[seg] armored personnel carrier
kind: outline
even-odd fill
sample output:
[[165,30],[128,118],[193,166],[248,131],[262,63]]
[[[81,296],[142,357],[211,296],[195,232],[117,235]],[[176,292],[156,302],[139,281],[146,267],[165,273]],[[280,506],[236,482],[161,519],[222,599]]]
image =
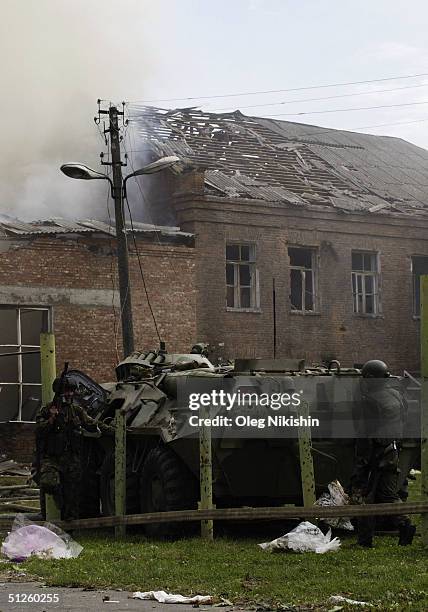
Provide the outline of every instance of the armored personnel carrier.
[[[162,350],[145,353],[135,352],[116,367],[117,382],[99,385],[77,370],[72,370],[66,375],[77,383],[80,400],[90,415],[105,423],[111,423],[118,408],[126,412],[127,436],[127,513],[134,513],[197,508],[199,497],[199,434],[184,424],[189,415],[189,407],[180,395],[180,389],[202,384],[226,386],[234,391],[261,393],[265,387],[298,392],[304,388],[313,390],[309,402],[312,415],[321,415],[326,423],[332,423],[332,417],[344,421],[354,418],[360,399],[358,391],[361,380],[360,370],[353,368],[341,368],[339,362],[332,362],[329,367],[305,367],[304,360],[236,360],[234,365],[214,366],[208,358],[202,345],[196,345],[189,354],[169,354]],[[225,427],[212,436],[213,480],[213,496],[217,507],[268,506],[302,502],[298,436],[269,435],[263,428],[250,437]],[[114,515],[114,436],[106,433],[99,439],[84,439],[85,446],[81,500],[81,516]],[[317,493],[321,493],[332,480],[337,479],[347,487],[353,464],[354,442],[353,435],[336,437],[324,428],[321,436],[312,431],[312,444]],[[403,481],[417,457],[419,443],[411,439],[404,441],[401,456],[401,476]],[[164,535],[167,525],[147,525],[147,531],[152,535]],[[390,383],[406,388],[406,379],[392,376]],[[297,413],[291,405],[289,414]]]

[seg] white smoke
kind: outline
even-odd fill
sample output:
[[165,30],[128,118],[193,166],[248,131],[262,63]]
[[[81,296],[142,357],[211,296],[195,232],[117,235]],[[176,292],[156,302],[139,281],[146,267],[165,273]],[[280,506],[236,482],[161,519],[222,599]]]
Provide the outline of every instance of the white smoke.
[[145,98],[144,84],[153,61],[149,61],[144,47],[145,29],[154,17],[152,5],[145,0],[12,0],[1,0],[0,53],[2,64],[0,107],[2,122],[2,153],[0,161],[0,212],[24,219],[46,218],[51,216],[76,217],[106,216],[107,183],[97,181],[73,181],[60,173],[59,166],[68,161],[79,161],[99,170],[99,152],[105,148],[93,120],[97,112],[97,97],[105,98],[119,104],[123,100]]

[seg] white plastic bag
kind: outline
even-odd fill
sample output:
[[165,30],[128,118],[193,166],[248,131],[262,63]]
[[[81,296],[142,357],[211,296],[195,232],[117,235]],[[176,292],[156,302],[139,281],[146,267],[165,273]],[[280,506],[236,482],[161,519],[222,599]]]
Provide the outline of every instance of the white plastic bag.
[[309,522],[305,521],[300,523],[297,527],[285,535],[270,542],[259,544],[262,549],[271,552],[275,551],[290,550],[297,552],[314,552],[320,554],[331,551],[336,551],[340,546],[340,540],[337,538],[331,539],[331,530],[325,535],[318,527]]
[[[349,497],[345,492],[341,484],[338,480],[333,480],[328,486],[328,493],[323,493],[315,503],[318,506],[341,506],[349,504]],[[323,519],[323,522],[335,528],[351,531],[355,529],[349,519],[350,518],[339,517],[337,518],[329,518]]]
[[33,555],[44,558],[52,558],[56,559],[65,558],[73,558],[78,556],[82,550],[82,546],[75,542],[71,537],[56,526],[50,523],[45,523],[43,526],[32,523],[22,514],[18,514],[15,519],[11,531],[4,541],[1,547],[1,553],[10,559],[21,560],[25,559]]
[[370,607],[374,607],[373,604],[367,602],[350,599],[343,596],[338,595],[336,596],[331,596],[329,599],[330,602],[335,603],[346,603],[352,605]]
[[146,600],[154,600],[163,603],[196,603],[198,604],[203,603],[207,604],[212,602],[212,597],[208,596],[196,595],[191,597],[187,597],[180,594],[171,594],[164,591],[158,591],[140,592],[138,591],[133,593],[132,598]]

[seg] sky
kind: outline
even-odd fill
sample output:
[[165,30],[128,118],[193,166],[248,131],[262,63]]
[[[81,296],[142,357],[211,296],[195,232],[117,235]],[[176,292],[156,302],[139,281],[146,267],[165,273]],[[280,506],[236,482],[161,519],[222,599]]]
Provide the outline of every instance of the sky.
[[[104,181],[72,181],[59,173],[59,166],[66,161],[79,161],[100,170],[99,153],[106,150],[94,120],[98,98],[116,103],[145,102],[164,107],[199,106],[205,110],[225,112],[238,109],[247,114],[399,137],[428,149],[428,5],[421,0],[358,0],[232,0],[156,0],[1,0],[0,53],[3,59],[1,104],[3,153],[0,157],[0,213],[31,220],[58,216],[79,218],[104,216],[109,196]],[[129,147],[138,146],[131,124],[127,135]],[[357,81],[376,82],[334,87],[320,87]],[[364,107],[407,105],[365,110],[344,110]],[[253,94],[257,92],[292,89],[301,90]],[[252,95],[229,96],[250,91]],[[391,80],[396,77],[427,75]]]

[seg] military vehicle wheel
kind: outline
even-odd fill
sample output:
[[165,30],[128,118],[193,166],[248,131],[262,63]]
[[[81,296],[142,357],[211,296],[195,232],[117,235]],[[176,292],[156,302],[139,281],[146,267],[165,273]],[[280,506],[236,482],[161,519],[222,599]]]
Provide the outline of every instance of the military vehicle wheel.
[[[114,453],[109,453],[105,458],[101,467],[100,476],[100,491],[102,516],[113,516],[115,512],[114,476],[115,472]],[[132,458],[127,453],[127,471],[126,494],[126,513],[129,514],[137,513],[139,510],[138,495],[138,474],[132,471]]]
[[[196,479],[186,466],[174,452],[165,446],[158,446],[150,450],[143,464],[140,477],[140,504],[142,513],[192,509],[197,509],[198,488]],[[189,532],[190,524],[182,523],[147,524],[145,530],[148,535],[154,537],[169,537],[183,535]]]

